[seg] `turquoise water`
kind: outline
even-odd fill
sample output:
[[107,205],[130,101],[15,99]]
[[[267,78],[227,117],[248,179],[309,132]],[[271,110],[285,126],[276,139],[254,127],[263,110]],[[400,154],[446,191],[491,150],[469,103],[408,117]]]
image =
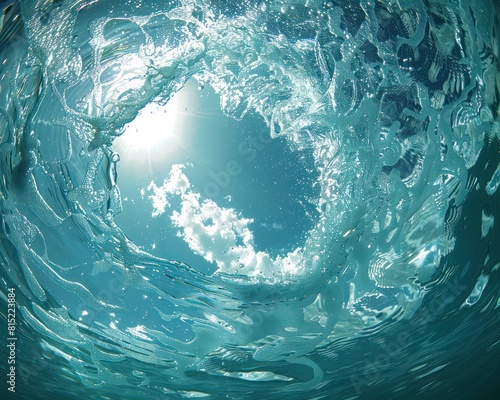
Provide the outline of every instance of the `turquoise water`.
[[2,373],[9,372],[11,303],[15,292],[15,387],[4,378],[1,398],[40,399],[283,399],[498,398],[500,245],[499,232],[500,136],[499,9],[496,1],[244,1],[35,1],[3,2],[0,24],[0,150]]

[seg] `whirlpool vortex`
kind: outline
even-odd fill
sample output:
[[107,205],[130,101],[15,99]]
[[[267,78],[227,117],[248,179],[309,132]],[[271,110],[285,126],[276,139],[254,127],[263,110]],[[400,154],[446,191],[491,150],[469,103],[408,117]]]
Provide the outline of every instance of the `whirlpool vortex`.
[[3,3],[0,24],[0,241],[2,301],[2,365],[7,365],[7,293],[16,292],[16,392],[8,394],[25,399],[179,399],[311,399],[494,398],[498,388],[500,344],[500,224],[500,124],[499,4],[493,0],[359,0],[280,0],[232,2],[219,0],[127,1],[25,0]]

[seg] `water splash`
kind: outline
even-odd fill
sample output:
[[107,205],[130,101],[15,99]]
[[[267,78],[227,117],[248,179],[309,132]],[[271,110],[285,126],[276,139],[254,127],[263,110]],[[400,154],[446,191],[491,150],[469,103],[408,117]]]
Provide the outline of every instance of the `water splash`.
[[[26,1],[11,3],[3,10],[1,95],[2,287],[16,286],[23,334],[56,378],[46,379],[41,393],[61,393],[68,384],[70,395],[91,398],[115,395],[117,385],[124,389],[122,398],[146,396],[272,398],[308,396],[346,398],[376,390],[393,399],[401,392],[427,396],[457,385],[455,378],[440,382],[436,374],[451,374],[467,362],[452,347],[466,348],[472,356],[486,349],[499,353],[492,332],[497,324],[498,286],[498,156],[499,138],[498,9],[486,0],[464,6],[451,2],[292,1],[249,2],[233,7],[206,1],[148,2],[122,6],[80,1],[48,2]],[[178,195],[186,204],[172,214],[192,250],[217,263],[219,270],[209,277],[179,260],[166,260],[149,254],[130,241],[113,218],[123,210],[115,140],[147,104],[165,104],[192,78],[218,93],[222,112],[239,120],[251,113],[266,121],[270,140],[284,139],[293,151],[312,154],[318,190],[316,223],[296,252],[273,259],[254,249],[248,219],[190,190],[188,178],[174,165],[178,185],[170,178],[162,187],[152,183],[158,214],[167,206],[167,195]],[[201,232],[206,240],[219,239],[217,254],[201,243]],[[26,369],[23,374],[32,384],[33,374]],[[195,216],[200,218],[196,225],[186,223]],[[481,335],[481,344],[470,339]],[[410,371],[404,379],[398,371]]]

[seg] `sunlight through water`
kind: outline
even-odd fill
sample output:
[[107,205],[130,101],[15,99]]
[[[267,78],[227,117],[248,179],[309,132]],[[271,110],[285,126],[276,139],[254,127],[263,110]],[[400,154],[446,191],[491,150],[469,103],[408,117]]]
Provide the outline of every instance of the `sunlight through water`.
[[9,398],[32,399],[401,399],[494,399],[498,395],[500,307],[500,41],[500,7],[494,0],[249,0],[238,2],[215,0],[132,1],[96,0],[9,0],[0,7],[0,270],[3,361],[16,360],[2,389]]

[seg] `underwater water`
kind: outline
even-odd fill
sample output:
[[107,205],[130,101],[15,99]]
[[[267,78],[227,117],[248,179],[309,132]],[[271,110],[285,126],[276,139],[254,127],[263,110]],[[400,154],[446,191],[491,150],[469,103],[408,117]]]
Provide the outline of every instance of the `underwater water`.
[[495,399],[500,397],[500,189],[500,4],[495,0],[280,0],[232,2],[228,0],[117,1],[113,0],[22,0],[3,2],[0,23],[0,246],[2,399],[402,399]]

